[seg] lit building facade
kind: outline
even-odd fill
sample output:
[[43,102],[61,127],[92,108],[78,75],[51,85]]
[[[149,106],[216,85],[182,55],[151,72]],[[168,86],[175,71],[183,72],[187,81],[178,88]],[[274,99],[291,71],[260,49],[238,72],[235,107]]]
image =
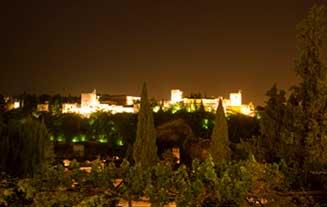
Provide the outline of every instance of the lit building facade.
[[141,97],[131,96],[126,96],[126,104],[127,106],[131,106],[135,104],[140,102],[141,101]]
[[95,90],[91,93],[82,93],[81,96],[81,108],[90,108],[97,107],[99,104],[99,100],[98,100],[99,98],[96,93],[96,90]]
[[5,108],[7,112],[8,111],[21,108],[22,106],[21,102],[20,101],[8,96],[9,97],[4,97],[5,104]]
[[[223,105],[226,113],[229,114],[239,113],[250,116],[255,116],[255,108],[252,103],[248,104],[242,104],[242,95],[241,91],[234,93],[230,93],[229,99],[224,99],[223,97],[203,98],[183,98],[183,91],[174,88],[171,92],[171,99],[161,102],[164,110],[172,109],[173,114],[174,113],[183,108],[181,107],[185,107],[188,112],[192,112],[203,106],[205,111],[210,112],[215,112],[217,108],[220,98],[223,102]],[[91,93],[81,93],[81,104],[73,103],[67,103],[63,104],[62,109],[62,113],[78,113],[85,116],[88,116],[92,113],[99,111],[115,113],[137,113],[139,110],[139,103],[141,100],[141,98],[136,96],[127,96],[123,95],[107,96],[100,101],[100,97],[97,95],[95,90]],[[160,110],[160,106],[156,106],[152,109],[156,112]]]
[[62,113],[79,113],[79,107],[77,103],[66,103],[62,104]]
[[186,107],[187,111],[194,111],[202,105],[203,105],[205,111],[211,112],[215,112],[218,106],[219,100],[222,99],[223,105],[226,113],[230,113],[231,114],[236,113],[240,113],[249,116],[254,116],[255,114],[255,108],[253,104],[251,103],[247,104],[243,104],[242,101],[242,94],[240,90],[236,93],[230,93],[229,98],[230,99],[224,99],[223,97],[213,98],[183,98],[182,93],[183,95],[183,92],[177,89],[175,89],[171,91],[171,98],[170,102],[166,102],[164,103],[164,107],[168,108],[173,106],[174,105],[178,104],[182,105]]
[[49,104],[47,103],[43,103],[45,104],[38,104],[37,107],[37,111],[42,112],[49,112]]
[[141,97],[134,96],[120,95],[105,95],[100,98],[100,103],[105,104],[114,105],[118,105],[131,106],[135,104],[140,102],[141,98]]
[[[125,100],[123,105],[112,104],[106,103],[100,103],[99,99],[100,97],[96,95],[96,90],[95,90],[91,93],[82,93],[81,96],[81,101],[80,105],[76,103],[66,103],[62,105],[62,113],[77,113],[87,117],[91,115],[91,114],[99,111],[106,112],[110,112],[114,114],[117,113],[134,113],[138,112],[138,108],[134,106],[134,102],[140,101],[140,97],[130,96],[125,96]],[[115,103],[115,101],[111,99],[110,103]],[[116,98],[118,97],[117,95]]]
[[240,90],[238,93],[230,93],[230,100],[229,98],[230,102],[230,106],[242,106],[242,95]]

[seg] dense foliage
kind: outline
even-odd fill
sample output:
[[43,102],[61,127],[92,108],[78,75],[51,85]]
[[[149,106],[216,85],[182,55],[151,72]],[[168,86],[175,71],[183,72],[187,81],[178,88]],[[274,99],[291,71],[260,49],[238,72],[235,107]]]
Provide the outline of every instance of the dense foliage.
[[326,170],[327,136],[327,76],[327,70],[323,62],[323,51],[325,31],[325,19],[326,11],[324,6],[314,6],[309,12],[308,16],[298,25],[298,45],[299,55],[295,64],[296,73],[301,79],[300,84],[292,87],[288,96],[286,91],[278,89],[276,85],[267,92],[268,100],[262,114],[261,124],[261,134],[256,141],[252,142],[252,152],[256,154],[260,160],[270,162],[281,162],[286,165],[285,172],[288,176],[290,185],[296,189],[306,188],[311,189],[325,189],[326,180],[323,174]]
[[226,206],[252,205],[257,201],[268,200],[272,203],[283,202],[292,202],[279,197],[276,193],[284,179],[277,166],[257,163],[253,158],[242,162],[225,165],[217,168],[210,156],[205,162],[194,161],[190,170],[181,165],[177,170],[173,170],[169,163],[160,162],[146,170],[137,164],[132,167],[126,159],[118,168],[112,162],[105,166],[98,159],[91,164],[92,169],[90,173],[79,170],[80,164],[73,161],[67,169],[60,165],[48,169],[37,177],[20,180],[15,180],[3,176],[0,188],[0,205],[33,206],[115,206],[119,200],[133,200],[144,199],[149,201],[154,206],[163,206],[174,201],[177,206],[183,207],[188,206]]

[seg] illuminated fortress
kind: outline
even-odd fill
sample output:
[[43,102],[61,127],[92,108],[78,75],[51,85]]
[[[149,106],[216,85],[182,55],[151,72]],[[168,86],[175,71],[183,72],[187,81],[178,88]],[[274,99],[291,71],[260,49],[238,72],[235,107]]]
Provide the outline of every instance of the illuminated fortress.
[[[215,112],[218,105],[219,99],[223,99],[223,105],[226,113],[229,114],[240,113],[249,116],[255,116],[255,109],[253,103],[247,104],[242,104],[242,95],[241,91],[234,93],[230,93],[229,99],[224,99],[223,97],[213,98],[183,98],[183,91],[174,88],[171,92],[171,96],[170,100],[164,101],[160,104],[163,110],[170,110],[174,113],[184,108],[189,112],[195,111],[197,109],[204,106],[204,110],[210,112]],[[81,103],[67,103],[63,104],[62,109],[62,113],[77,113],[86,116],[99,111],[115,113],[137,113],[139,109],[139,103],[141,99],[140,97],[132,96],[126,96],[122,95],[110,96],[104,101],[100,101],[100,97],[96,93],[96,89],[91,93],[81,93]],[[157,106],[153,109],[156,113],[160,108],[160,106]]]

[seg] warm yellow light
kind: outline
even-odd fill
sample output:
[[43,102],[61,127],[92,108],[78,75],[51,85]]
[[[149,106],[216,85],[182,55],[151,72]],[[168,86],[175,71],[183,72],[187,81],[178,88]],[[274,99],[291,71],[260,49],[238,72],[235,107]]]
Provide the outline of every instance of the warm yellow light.
[[97,106],[99,104],[98,97],[96,93],[96,90],[95,90],[91,93],[82,93],[81,96],[81,106],[82,108],[93,107]]
[[20,108],[20,102],[16,101],[15,103],[14,101],[14,109],[16,109]]
[[183,93],[182,91],[178,89],[173,89],[175,90],[171,90],[171,102],[172,104],[180,102],[183,100]]
[[240,91],[237,93],[230,93],[230,98],[231,106],[241,106],[242,104],[242,95]]
[[126,99],[126,105],[129,105],[127,106],[132,105],[133,105],[141,100],[141,98],[139,97],[131,96],[127,96]]
[[160,109],[160,106],[157,106],[153,107],[153,112],[157,113]]
[[255,110],[253,105],[251,104],[247,105],[242,105],[240,110],[240,114],[241,113],[245,115],[254,117],[255,115]]
[[[177,111],[181,110],[181,106],[186,107],[185,109],[189,112],[195,111],[196,107],[200,107],[202,103],[205,110],[209,112],[215,112],[218,105],[218,100],[222,98],[225,112],[230,111],[234,113],[241,113],[249,116],[253,116],[255,109],[253,104],[243,105],[242,102],[242,96],[241,91],[234,93],[230,93],[229,99],[224,99],[223,97],[213,98],[194,99],[190,98],[183,98],[183,93],[180,89],[171,90],[171,100],[163,101],[162,104],[162,110],[166,111],[170,109],[172,110],[172,113],[176,113]],[[136,102],[140,101],[140,97],[132,96],[126,96],[126,105],[117,105],[101,104],[95,91],[94,92],[81,94],[81,103],[80,107],[77,103],[71,104],[63,104],[62,111],[64,113],[77,113],[82,115],[88,117],[93,113],[98,111],[109,112],[113,114],[120,113],[137,113],[139,110],[139,106]],[[153,112],[158,112],[161,107],[157,106],[153,108]],[[15,106],[19,108],[19,105]]]
[[49,104],[45,103],[47,104],[38,104],[37,107],[38,112],[39,111],[48,112],[49,110]]

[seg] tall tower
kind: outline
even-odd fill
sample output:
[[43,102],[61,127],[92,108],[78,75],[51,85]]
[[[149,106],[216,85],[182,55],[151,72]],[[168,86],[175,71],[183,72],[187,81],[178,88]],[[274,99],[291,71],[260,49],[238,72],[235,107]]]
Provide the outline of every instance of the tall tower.
[[239,93],[230,93],[230,96],[231,106],[242,106],[242,94],[240,89],[238,92]]
[[172,91],[171,89],[171,103],[174,103],[172,104],[180,102],[183,100],[183,92],[181,90],[177,89],[173,89]]
[[96,93],[96,90],[95,90],[91,93],[82,93],[81,96],[81,107],[84,108],[94,107],[98,105],[98,101]]

